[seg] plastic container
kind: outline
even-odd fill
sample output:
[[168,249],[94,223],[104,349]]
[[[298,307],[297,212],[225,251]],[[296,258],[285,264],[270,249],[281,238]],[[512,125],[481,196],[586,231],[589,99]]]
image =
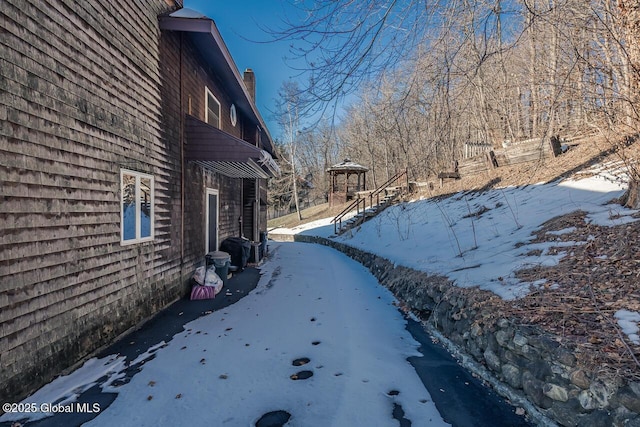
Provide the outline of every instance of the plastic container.
[[249,240],[237,237],[229,237],[220,244],[220,249],[231,255],[231,265],[237,267],[238,271],[242,271],[246,266],[251,254],[251,244]]
[[214,265],[216,273],[225,283],[228,277],[230,262],[231,258],[229,253],[221,251],[214,251],[206,254],[206,261],[207,265]]

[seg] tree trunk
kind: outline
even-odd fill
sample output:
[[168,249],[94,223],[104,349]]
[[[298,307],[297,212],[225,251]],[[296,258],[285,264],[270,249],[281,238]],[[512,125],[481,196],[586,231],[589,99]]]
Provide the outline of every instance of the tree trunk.
[[297,181],[295,165],[295,161],[294,150],[292,150],[291,153],[292,176],[292,187],[294,199],[295,206],[298,218],[298,220],[302,220],[302,217],[300,209],[299,202],[297,187]]
[[[529,137],[533,137],[537,136],[538,130],[538,97],[537,74],[537,70],[538,66],[537,61],[537,48],[536,44],[537,40],[536,33],[537,25],[534,21],[534,18],[530,13],[527,17],[528,20],[529,50],[528,54],[529,66],[528,74],[529,72],[529,107],[528,111],[529,115],[528,119],[529,119],[528,125]],[[535,10],[536,6],[535,0],[533,0],[532,9]]]
[[[629,81],[630,95],[629,100],[631,105],[636,105],[640,97],[638,92],[640,92],[640,4],[635,0],[618,0],[618,6],[620,10],[621,22],[625,34],[626,48],[630,66]],[[637,126],[640,119],[636,112],[632,117],[633,125],[637,128],[634,130],[638,131]]]
[[629,182],[629,187],[627,191],[623,197],[622,204],[626,207],[632,209],[640,209],[640,181],[636,178],[632,178]]
[[[631,70],[629,83],[630,105],[636,105],[639,99],[640,83],[640,4],[635,0],[619,0],[618,4],[625,33],[626,45],[630,68]],[[640,208],[640,177],[637,170],[633,169],[637,173],[630,175],[629,186],[624,198],[624,205],[629,208],[636,209]],[[632,126],[636,132],[640,131],[640,118],[637,113],[637,109],[633,109],[635,113],[630,119]]]
[[640,6],[637,2],[637,0],[619,0],[618,2],[626,34],[627,44],[627,52],[632,64],[635,69],[636,77],[637,79],[637,74],[640,69],[640,47],[638,39],[640,36]]

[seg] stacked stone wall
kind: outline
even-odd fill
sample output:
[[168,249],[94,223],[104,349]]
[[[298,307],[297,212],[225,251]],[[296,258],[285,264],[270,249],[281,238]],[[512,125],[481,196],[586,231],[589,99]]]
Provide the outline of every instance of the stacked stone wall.
[[640,426],[640,382],[579,368],[572,347],[537,327],[524,325],[496,311],[490,301],[498,297],[487,291],[458,288],[444,276],[432,275],[397,265],[386,259],[329,239],[310,236],[295,235],[296,241],[323,244],[339,250],[368,268],[377,279],[394,294],[403,305],[421,318],[430,331],[448,341],[451,350],[455,352],[465,366],[481,376],[508,398],[526,408],[537,424],[589,427]]

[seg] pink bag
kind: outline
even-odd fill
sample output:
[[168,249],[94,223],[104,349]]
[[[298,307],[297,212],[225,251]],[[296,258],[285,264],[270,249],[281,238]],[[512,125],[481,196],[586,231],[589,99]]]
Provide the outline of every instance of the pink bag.
[[190,299],[192,300],[196,300],[211,299],[215,298],[215,288],[211,286],[205,286],[194,284],[192,288]]
[[212,299],[223,289],[223,281],[215,272],[215,268],[211,267],[205,270],[205,267],[198,267],[194,273],[193,278],[194,282],[191,294],[191,300]]

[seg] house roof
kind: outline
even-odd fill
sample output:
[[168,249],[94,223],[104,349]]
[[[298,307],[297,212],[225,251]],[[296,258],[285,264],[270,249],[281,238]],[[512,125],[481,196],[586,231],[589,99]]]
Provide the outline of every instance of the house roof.
[[273,153],[273,145],[271,136],[267,127],[245,85],[244,81],[213,20],[198,12],[187,8],[181,8],[167,15],[160,15],[159,20],[160,29],[165,30],[183,32],[191,41],[203,59],[211,68],[221,80],[237,108],[243,112],[249,118],[255,120],[257,126],[261,129],[264,136],[261,141],[264,147],[268,152]]
[[186,141],[185,148],[185,160],[192,161],[220,174],[234,178],[270,178],[280,174],[280,170],[269,153],[249,143],[224,132],[190,115],[186,115],[185,126]]

